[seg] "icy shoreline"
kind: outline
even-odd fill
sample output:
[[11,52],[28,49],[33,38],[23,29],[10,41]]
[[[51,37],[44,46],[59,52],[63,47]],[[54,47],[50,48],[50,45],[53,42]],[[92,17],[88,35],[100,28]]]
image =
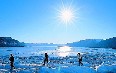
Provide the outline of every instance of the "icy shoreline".
[[[77,57],[75,56],[59,57],[50,57],[49,59],[49,63],[45,66],[41,65],[43,64],[43,58],[45,57],[41,56],[37,56],[23,57],[15,56],[15,64],[14,64],[16,68],[17,69],[15,69],[11,71],[10,68],[9,63],[9,59],[8,61],[9,56],[1,56],[0,59],[0,72],[3,73],[11,72],[22,73],[22,72],[27,73],[35,73],[33,72],[38,73],[86,73],[84,72],[89,73],[107,73],[107,72],[111,73],[115,73],[116,71],[116,62],[115,55],[112,55],[104,57],[103,54],[98,54],[100,55],[96,54],[95,55],[89,54],[83,54],[83,64],[85,65],[81,66],[78,66]],[[100,61],[101,57],[100,59],[101,55],[103,59],[101,60]],[[106,55],[105,53],[104,55]],[[113,60],[115,61],[112,61]]]
[[[9,47],[11,48],[1,48],[0,51],[1,52],[0,57],[0,73],[10,73],[8,72],[15,73],[116,73],[116,50],[111,49],[99,48],[94,48],[72,47],[68,47],[60,48],[60,49],[57,47],[33,47],[13,48]],[[14,64],[16,68],[11,71],[10,72],[9,57],[10,53],[12,53],[14,55],[15,59],[15,64]],[[78,66],[77,55],[78,51],[79,52],[81,53],[83,57],[83,61],[82,61],[84,65],[82,66]],[[46,66],[42,66],[45,52],[47,52],[49,56],[49,62]],[[62,50],[63,48],[63,52]]]

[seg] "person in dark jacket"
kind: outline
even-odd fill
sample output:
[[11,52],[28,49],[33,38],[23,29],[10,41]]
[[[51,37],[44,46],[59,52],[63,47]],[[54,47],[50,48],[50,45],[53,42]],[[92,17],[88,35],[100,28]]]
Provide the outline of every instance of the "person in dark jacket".
[[14,58],[12,54],[10,54],[10,59],[9,57],[11,69],[15,68],[14,65]]
[[82,66],[83,65],[82,60],[82,55],[81,57],[80,53],[77,54],[78,56],[79,67],[81,65]]
[[46,52],[45,55],[44,64],[42,65],[45,65],[46,61],[48,64],[48,54]]

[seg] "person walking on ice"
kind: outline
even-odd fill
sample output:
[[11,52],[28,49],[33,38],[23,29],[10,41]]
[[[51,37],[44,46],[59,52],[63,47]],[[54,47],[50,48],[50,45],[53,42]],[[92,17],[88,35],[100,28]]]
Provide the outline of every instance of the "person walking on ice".
[[11,69],[15,68],[14,65],[14,58],[12,54],[10,54],[10,59],[9,57]]
[[48,54],[46,52],[45,55],[44,64],[42,65],[45,65],[46,61],[48,64]]
[[82,57],[80,53],[77,54],[78,58],[79,66],[82,66],[83,65],[82,61]]

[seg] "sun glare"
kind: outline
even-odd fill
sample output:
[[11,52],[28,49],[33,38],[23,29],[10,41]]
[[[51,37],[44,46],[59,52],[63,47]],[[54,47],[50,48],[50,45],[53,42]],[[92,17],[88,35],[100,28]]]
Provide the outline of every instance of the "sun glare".
[[76,17],[75,13],[76,15],[76,10],[74,9],[73,8],[71,4],[73,3],[66,5],[62,2],[62,4],[60,8],[56,10],[58,11],[58,19],[58,21],[59,19],[61,23],[66,24],[70,24],[74,23],[74,21]]
[[68,56],[70,54],[71,48],[72,47],[64,46],[63,47],[59,47],[58,50],[59,53],[58,54],[59,56],[64,57]]
[[71,51],[71,48],[67,46],[64,46],[57,49],[61,52],[66,52]]
[[61,21],[67,24],[67,23],[71,22],[74,16],[73,17],[73,12],[69,9],[65,9],[61,10],[61,11],[59,16],[61,20]]

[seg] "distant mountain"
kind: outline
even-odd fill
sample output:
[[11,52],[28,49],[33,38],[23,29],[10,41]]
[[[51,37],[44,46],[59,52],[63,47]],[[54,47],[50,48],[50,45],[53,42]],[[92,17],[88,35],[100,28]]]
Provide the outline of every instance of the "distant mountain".
[[0,47],[24,47],[25,44],[22,42],[22,43],[17,40],[13,39],[10,37],[0,37]]
[[101,41],[103,40],[101,39],[87,39],[85,40],[80,40],[79,42],[67,43],[68,46],[79,47],[92,47],[97,45],[95,44],[97,44]]
[[88,47],[101,48],[111,48],[116,49],[116,37],[112,37],[114,38],[105,39],[107,40],[99,39],[89,39],[78,41],[80,42],[67,43],[68,46],[79,47]]
[[96,45],[97,47],[104,48],[111,48],[116,49],[116,37],[112,37],[114,38],[108,38],[110,39],[103,40]]

